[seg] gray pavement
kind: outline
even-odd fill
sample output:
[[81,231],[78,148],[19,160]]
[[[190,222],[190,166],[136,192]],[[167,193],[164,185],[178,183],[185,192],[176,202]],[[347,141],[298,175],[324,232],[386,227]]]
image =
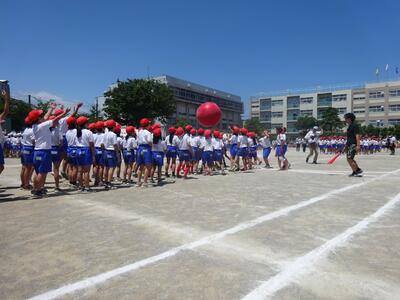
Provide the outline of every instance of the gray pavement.
[[305,164],[305,154],[290,150],[288,154],[293,169],[285,172],[274,169],[257,169],[243,173],[231,173],[212,177],[194,176],[189,180],[167,180],[164,185],[145,188],[121,186],[115,190],[81,194],[65,187],[65,192],[56,194],[49,186],[49,198],[31,199],[30,195],[18,188],[19,162],[8,158],[5,171],[0,177],[0,299],[23,299],[35,296],[42,299],[50,299],[56,296],[62,299],[241,299],[271,279],[279,278],[279,288],[267,286],[268,290],[275,290],[268,297],[274,299],[400,299],[400,204],[396,203],[381,216],[354,234],[344,243],[299,267],[293,262],[335,238],[381,208],[400,193],[400,158],[386,153],[357,157],[366,175],[362,178],[348,178],[349,169],[343,157],[330,166],[325,163],[331,156],[322,154],[318,165]]

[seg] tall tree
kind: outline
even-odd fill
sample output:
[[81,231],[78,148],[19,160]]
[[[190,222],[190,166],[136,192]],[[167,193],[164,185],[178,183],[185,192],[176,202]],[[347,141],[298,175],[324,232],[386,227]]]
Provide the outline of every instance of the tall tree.
[[173,113],[175,112],[176,104],[173,92],[165,85],[154,80],[133,79],[135,80],[128,79],[127,81],[118,81],[117,86],[104,94],[106,98],[103,109],[107,117],[112,118],[122,124],[126,124],[130,123],[137,124],[141,118],[157,118],[164,120]]
[[344,125],[344,122],[340,120],[337,108],[329,107],[324,112],[322,116],[322,120],[320,121],[320,125],[324,131],[330,132],[333,133],[337,132],[343,129]]
[[[11,123],[8,124],[12,126],[9,129],[17,131],[21,131],[24,127],[25,125],[24,120],[27,115],[31,109],[28,103],[25,102],[21,100],[13,99],[14,98],[10,99],[10,111],[8,117],[7,115],[7,119],[11,120]],[[3,109],[3,101],[0,101],[0,111],[4,110]]]
[[244,125],[249,131],[253,131],[257,133],[257,134],[261,134],[264,128],[262,124],[258,118],[252,118],[247,120],[246,120]]
[[296,128],[304,133],[308,130],[317,125],[318,123],[317,119],[311,116],[302,116],[298,118],[295,125]]

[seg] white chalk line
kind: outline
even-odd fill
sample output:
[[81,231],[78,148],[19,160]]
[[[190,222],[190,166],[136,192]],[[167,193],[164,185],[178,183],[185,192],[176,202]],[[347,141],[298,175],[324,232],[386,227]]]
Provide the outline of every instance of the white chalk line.
[[32,300],[41,300],[54,299],[81,290],[89,288],[104,282],[110,279],[123,274],[134,271],[149,265],[176,255],[185,250],[190,250],[213,242],[222,239],[227,236],[235,234],[242,231],[256,226],[265,222],[273,220],[283,216],[285,216],[292,212],[302,208],[329,198],[329,197],[343,193],[358,187],[366,185],[370,183],[394,174],[399,172],[400,168],[396,170],[372,179],[327,192],[327,193],[309,199],[264,215],[250,221],[244,222],[224,231],[210,235],[193,242],[176,247],[154,256],[99,274],[61,287],[30,298]]
[[296,279],[311,272],[312,270],[312,266],[332,252],[337,248],[344,246],[354,235],[359,233],[367,228],[371,223],[375,222],[386,213],[393,209],[400,201],[400,193],[373,213],[345,231],[304,255],[296,259],[276,275],[272,277],[245,296],[241,300],[252,300],[265,299],[275,294],[276,292],[289,285]]

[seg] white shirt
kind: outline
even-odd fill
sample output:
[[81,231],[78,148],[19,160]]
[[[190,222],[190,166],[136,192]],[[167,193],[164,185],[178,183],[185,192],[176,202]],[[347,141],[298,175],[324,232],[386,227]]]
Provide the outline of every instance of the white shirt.
[[97,134],[93,134],[94,141],[94,145],[96,148],[100,148],[101,147],[103,143],[104,133],[95,133]]
[[136,148],[136,139],[134,137],[130,136],[130,137],[123,139],[123,149],[132,150]]
[[53,121],[52,120],[48,120],[39,124],[34,124],[32,128],[35,140],[35,150],[51,150],[51,134],[50,129],[53,125]]
[[200,143],[200,139],[199,136],[194,136],[190,137],[190,143],[191,147],[199,147]]
[[238,136],[236,135],[232,135],[229,142],[230,142],[231,145],[236,144],[237,144],[238,140]]
[[216,138],[212,138],[212,145],[215,151],[216,150],[222,150],[223,144],[221,140],[222,139]]
[[34,138],[33,129],[31,128],[25,128],[25,129],[22,135],[22,145],[27,146],[33,146],[34,142]]
[[65,136],[67,131],[68,131],[68,128],[67,119],[70,117],[66,116],[68,117],[64,117],[59,120],[59,124],[60,134],[63,136]]
[[51,140],[52,146],[59,146],[60,144],[60,129],[57,127],[51,129]]
[[259,141],[260,145],[264,148],[270,148],[271,146],[271,142],[269,138],[270,137],[265,137],[265,136],[259,139]]
[[166,145],[165,141],[164,141],[161,139],[160,138],[157,144],[153,144],[152,147],[152,151],[159,152],[164,152],[166,149]]
[[240,135],[239,137],[238,135],[238,143],[240,143],[240,148],[247,148],[248,146],[248,137],[244,135]]
[[66,134],[65,134],[67,142],[67,145],[70,147],[75,147],[77,146],[77,142],[76,129],[69,129],[71,130],[67,130]]
[[115,150],[114,147],[114,145],[117,145],[118,147],[117,136],[114,132],[110,131],[108,131],[104,134],[103,138],[103,142],[105,149],[110,150]]
[[146,129],[140,129],[137,136],[138,137],[137,139],[138,145],[151,145],[152,141],[152,134]]
[[248,147],[252,147],[255,146],[254,142],[252,138],[248,138]]
[[213,145],[212,138],[206,138],[204,137],[201,142],[201,146],[204,150],[205,151],[212,151],[214,150]]
[[90,145],[90,143],[94,143],[93,133],[90,130],[86,129],[82,129],[82,133],[81,137],[77,137],[77,147],[89,147]]
[[183,136],[179,138],[179,147],[178,145],[179,150],[189,150],[190,146],[190,137],[186,134],[183,135]]
[[282,133],[284,134],[278,134],[277,139],[278,144],[279,144],[280,146],[283,141],[285,145],[286,141],[286,134]]
[[179,145],[180,140],[179,140],[178,136],[174,135],[172,139],[172,143],[170,143],[170,135],[168,135],[165,140],[167,146],[173,146],[178,147]]

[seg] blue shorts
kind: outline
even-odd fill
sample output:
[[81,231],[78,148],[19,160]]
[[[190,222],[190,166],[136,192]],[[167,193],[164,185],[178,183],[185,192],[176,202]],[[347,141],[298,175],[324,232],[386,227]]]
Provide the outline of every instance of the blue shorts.
[[252,157],[256,158],[257,156],[257,147],[250,147],[249,152],[249,156]]
[[58,162],[62,161],[61,160],[60,149],[62,147],[58,146],[52,146],[51,152],[52,160],[53,163]]
[[136,161],[138,165],[151,165],[152,163],[152,153],[150,145],[147,145],[143,144],[138,146],[137,155]]
[[67,150],[67,160],[68,164],[75,166],[79,165],[78,164],[77,155],[77,148],[75,147],[68,147]]
[[230,154],[232,158],[233,156],[233,158],[237,156],[238,149],[237,144],[232,144],[230,150]]
[[206,164],[211,165],[213,162],[213,152],[211,151],[203,151],[202,156],[202,160],[203,164]]
[[110,168],[114,168],[117,166],[117,162],[118,162],[115,150],[105,150],[103,157],[104,161],[104,166]]
[[222,161],[223,156],[222,151],[223,150],[214,150],[213,155],[213,160],[216,161]]
[[124,163],[127,164],[132,164],[135,160],[135,151],[133,149],[129,150],[127,149],[123,149],[123,155]]
[[35,146],[24,146],[22,147],[21,158],[21,164],[24,166],[29,165],[33,165],[34,147]]
[[78,147],[77,150],[77,158],[78,166],[89,166],[93,164],[92,153],[90,147]]
[[237,154],[238,156],[242,157],[246,157],[248,156],[247,149],[248,148],[239,148]]
[[0,143],[0,165],[4,165],[5,164],[4,159],[4,154],[2,145]]
[[188,151],[190,150],[180,150],[179,153],[179,160],[182,161],[188,161],[186,162],[190,161],[192,156],[190,152]]
[[202,160],[202,156],[203,150],[204,149],[198,148],[197,154],[196,161],[198,161]]
[[284,157],[285,154],[284,147],[283,150],[281,146],[277,146],[276,149],[276,156],[280,157]]
[[34,158],[33,156],[34,164],[34,168],[36,173],[38,174],[51,172],[52,168],[52,166],[51,149],[47,150],[34,150]]
[[269,148],[263,148],[263,158],[268,158],[270,154],[271,150],[271,147],[267,147]]
[[60,152],[62,153],[66,152],[68,148],[68,144],[67,141],[66,136],[63,136],[62,145],[60,147]]
[[177,150],[176,146],[170,146],[172,145],[168,146],[167,147],[166,157],[168,158],[176,158],[177,156]]
[[199,153],[200,149],[197,147],[192,147],[193,153],[192,157],[192,161],[198,161]]
[[153,165],[159,166],[163,166],[164,160],[164,152],[156,151],[152,151]]
[[100,166],[104,166],[104,154],[105,150],[104,150],[100,147],[96,147],[95,150],[95,162],[94,162],[95,164]]

